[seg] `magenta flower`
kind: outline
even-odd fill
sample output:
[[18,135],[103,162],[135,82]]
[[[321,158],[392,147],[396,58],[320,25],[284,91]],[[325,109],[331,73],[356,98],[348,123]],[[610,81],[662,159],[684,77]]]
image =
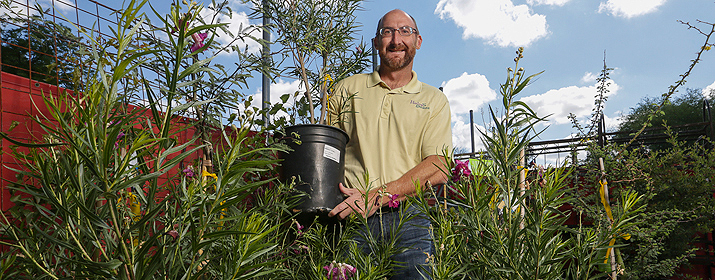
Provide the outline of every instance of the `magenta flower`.
[[459,179],[463,176],[465,176],[469,177],[471,174],[471,172],[468,165],[468,161],[465,161],[455,160],[455,166],[453,170],[452,179],[455,182],[459,181]]
[[207,38],[208,33],[194,33],[190,36],[194,42],[190,49],[192,53],[195,52],[203,47],[204,47],[203,41]]
[[120,140],[125,136],[125,133],[124,133],[120,131],[116,138],[115,145],[115,149],[118,148]]
[[302,254],[304,252],[310,252],[309,247],[305,246],[306,245],[302,245],[297,248],[298,249],[293,249],[293,252],[298,255],[298,254]]
[[194,178],[195,174],[192,166],[188,166],[183,170],[182,171],[186,177]]
[[396,208],[398,207],[400,203],[397,199],[399,195],[400,194],[392,194],[394,195],[389,195],[390,200],[388,203],[388,207],[392,208]]
[[338,263],[334,261],[329,265],[322,267],[328,271],[327,278],[333,280],[346,280],[354,276],[357,272],[356,268],[348,264],[342,263]]
[[300,224],[296,221],[296,225],[298,233],[298,235],[302,235],[303,232],[302,231],[304,228],[304,226]]

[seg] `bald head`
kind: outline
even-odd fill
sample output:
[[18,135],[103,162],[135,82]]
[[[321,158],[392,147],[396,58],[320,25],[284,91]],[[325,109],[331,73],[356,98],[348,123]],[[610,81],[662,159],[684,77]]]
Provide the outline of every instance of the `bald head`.
[[414,24],[412,27],[418,30],[417,26],[416,21],[412,16],[405,12],[399,9],[395,9],[387,13],[382,17],[379,19],[376,31],[376,35],[380,34],[379,33],[379,31],[383,26],[383,22],[386,17],[391,16],[395,16],[397,15],[402,16],[402,15],[406,16],[410,18]]

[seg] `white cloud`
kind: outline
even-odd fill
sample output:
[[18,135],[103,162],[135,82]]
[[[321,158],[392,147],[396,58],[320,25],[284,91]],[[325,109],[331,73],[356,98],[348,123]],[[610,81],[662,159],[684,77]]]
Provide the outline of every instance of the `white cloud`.
[[581,77],[581,82],[585,84],[592,83],[596,81],[597,80],[597,76],[594,73],[590,72],[586,72],[582,78]]
[[[42,0],[40,1],[30,0],[26,2],[24,1],[18,3],[18,1],[9,1],[8,6],[9,4],[10,9],[8,10],[4,5],[0,5],[0,14],[3,17],[24,17],[28,16],[28,9],[30,15],[39,15],[40,13],[36,8],[38,4],[44,10],[46,10],[54,5],[60,12],[66,16],[68,12],[73,12],[75,8],[73,3],[68,0]],[[51,10],[49,13],[52,14]]]
[[[548,34],[545,15],[533,14],[528,5],[516,5],[510,0],[440,0],[435,11],[442,19],[450,18],[459,26],[464,28],[463,39],[476,38],[484,39],[490,44],[502,47],[517,46],[526,46]],[[554,0],[546,1],[542,0],[538,2],[558,2]]]
[[532,5],[547,5],[562,6],[571,0],[527,0],[527,4]]
[[[591,115],[595,96],[597,92],[596,85],[585,87],[570,86],[563,88],[550,90],[543,94],[529,96],[521,99],[524,102],[541,117],[549,115],[548,121],[553,124],[563,124],[571,122],[568,118],[569,113],[573,113],[580,121]],[[612,81],[608,89],[607,96],[611,96],[616,94],[620,87]]]
[[470,109],[475,110],[479,108],[484,104],[496,99],[496,92],[489,87],[489,82],[485,76],[480,74],[467,74],[465,71],[461,76],[442,83],[443,90],[449,101],[453,117],[458,114],[468,113]]
[[622,112],[618,111],[614,113],[614,117],[610,117],[610,116],[604,114],[604,118],[605,126],[606,131],[615,131],[622,122],[625,121],[621,118]]
[[[471,141],[469,121],[463,117],[468,115],[469,110],[477,110],[487,103],[496,99],[497,93],[489,87],[489,82],[485,76],[480,74],[469,74],[465,72],[461,76],[442,83],[443,90],[449,101],[452,114],[453,125],[452,130],[453,146],[461,148],[467,151],[471,151]],[[482,128],[475,124],[475,135],[476,149],[480,150],[484,148],[479,138],[478,130]]]
[[647,14],[655,11],[668,0],[608,0],[605,2],[601,2],[598,11],[600,13],[605,12],[617,17],[630,18]]
[[715,93],[715,82],[712,83],[712,84],[708,86],[703,90],[703,94],[708,94],[712,92],[713,92],[714,95]]
[[[295,92],[300,90],[300,80],[296,80],[288,81],[282,79],[278,79],[276,84],[271,84],[270,91],[270,100],[272,104],[276,104],[282,101],[281,100],[280,97],[285,94],[290,94],[292,97]],[[252,95],[251,107],[260,108],[262,107],[262,93],[260,88],[256,93]],[[291,97],[284,106],[287,108],[291,108],[295,104],[293,99]],[[280,112],[277,114],[270,117],[274,118],[278,118],[284,115],[286,113]],[[240,110],[244,110],[246,108],[240,108]]]
[[[45,0],[40,3],[44,7],[50,7],[54,5],[56,9],[60,10],[61,13],[66,13],[73,12],[75,11],[75,7],[73,1],[69,0]],[[64,15],[67,16],[67,14]]]
[[[218,14],[214,20],[217,23],[228,23],[228,29],[233,36],[230,35],[218,29],[215,40],[223,46],[229,45],[238,47],[241,49],[248,47],[248,52],[253,53],[258,53],[261,49],[261,45],[253,39],[247,38],[234,41],[234,37],[240,34],[250,35],[257,38],[262,37],[262,32],[249,22],[249,18],[245,11],[237,11],[243,7],[239,4],[233,3],[234,6],[230,14]],[[206,8],[201,11],[201,15],[205,21],[209,22],[212,20],[213,14],[211,9]]]
[[[464,119],[460,117],[456,117],[458,118],[453,119],[452,134],[452,139],[454,148],[459,148],[464,151],[471,152],[471,131],[469,121]],[[484,131],[484,127],[474,124],[475,151],[479,151],[484,150],[484,146],[481,140],[479,131]]]

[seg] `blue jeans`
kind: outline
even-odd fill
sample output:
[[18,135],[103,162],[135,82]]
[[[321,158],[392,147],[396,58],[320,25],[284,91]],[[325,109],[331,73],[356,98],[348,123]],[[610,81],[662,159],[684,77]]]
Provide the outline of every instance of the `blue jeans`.
[[[429,230],[430,222],[425,215],[421,213],[415,206],[409,206],[406,210],[401,207],[395,209],[383,208],[381,215],[379,210],[367,220],[368,226],[373,237],[378,243],[390,242],[394,235],[397,239],[395,245],[398,248],[403,248],[407,251],[391,256],[396,265],[391,279],[431,279],[429,276],[430,268],[427,264],[427,257],[433,255],[433,246],[432,237]],[[370,253],[370,248],[366,241],[359,234],[355,239],[362,250],[366,253]],[[413,217],[402,224],[402,228],[398,229],[401,213],[405,219]]]

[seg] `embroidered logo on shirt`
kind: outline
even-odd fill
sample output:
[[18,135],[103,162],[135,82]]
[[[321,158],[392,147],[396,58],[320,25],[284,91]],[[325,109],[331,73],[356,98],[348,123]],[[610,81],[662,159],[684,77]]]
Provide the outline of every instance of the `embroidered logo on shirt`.
[[410,103],[411,105],[414,104],[416,108],[425,109],[429,109],[429,108],[426,103],[414,102],[416,101],[410,100]]

